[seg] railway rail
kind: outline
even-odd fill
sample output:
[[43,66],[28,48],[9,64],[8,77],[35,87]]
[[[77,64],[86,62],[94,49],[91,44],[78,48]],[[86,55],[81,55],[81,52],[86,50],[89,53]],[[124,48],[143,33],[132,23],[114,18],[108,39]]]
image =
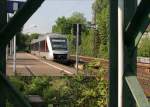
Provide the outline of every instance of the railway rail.
[[[109,60],[107,59],[97,58],[86,56],[79,56],[79,61],[87,63],[94,60],[99,60],[103,65],[108,66],[108,64]],[[144,60],[139,60],[139,59],[138,57],[137,67],[143,68],[146,69],[150,69],[150,61],[147,61],[150,60],[150,58],[147,60],[146,61],[147,62],[143,62]],[[75,57],[75,55],[70,55],[70,59],[73,60],[75,60],[76,55]],[[150,71],[149,70],[149,72],[150,72]],[[142,61],[142,62],[141,62],[141,61]]]

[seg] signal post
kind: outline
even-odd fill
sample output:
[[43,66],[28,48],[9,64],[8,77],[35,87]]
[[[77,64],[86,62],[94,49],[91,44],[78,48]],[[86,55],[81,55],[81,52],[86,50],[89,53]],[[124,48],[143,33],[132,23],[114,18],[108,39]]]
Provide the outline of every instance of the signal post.
[[81,43],[81,24],[74,24],[73,27],[73,35],[76,36],[74,42],[74,43],[76,46],[76,66],[75,64],[76,68],[76,73],[78,73],[78,69],[79,57],[79,46]]

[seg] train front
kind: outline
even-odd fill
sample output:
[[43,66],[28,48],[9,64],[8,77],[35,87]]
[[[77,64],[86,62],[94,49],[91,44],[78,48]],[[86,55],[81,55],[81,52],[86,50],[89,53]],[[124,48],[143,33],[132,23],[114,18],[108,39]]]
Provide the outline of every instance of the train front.
[[53,57],[54,60],[63,61],[67,61],[68,59],[68,52],[67,43],[67,39],[66,38],[58,37],[60,38],[56,37],[58,38],[50,38],[51,45],[52,49]]

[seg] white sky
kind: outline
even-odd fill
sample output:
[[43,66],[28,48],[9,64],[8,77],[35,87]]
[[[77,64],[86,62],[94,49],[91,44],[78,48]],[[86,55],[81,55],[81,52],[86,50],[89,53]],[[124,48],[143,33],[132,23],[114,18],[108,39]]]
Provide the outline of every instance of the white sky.
[[23,32],[26,33],[30,33],[34,32],[39,33],[44,33],[51,32],[51,28],[53,24],[54,25],[57,18],[63,16],[67,17],[71,16],[73,12],[79,12],[83,13],[85,17],[86,17],[88,21],[91,21],[92,17],[92,4],[93,0],[45,0],[45,1],[39,9],[35,13],[27,22],[24,27]]
[[[92,4],[94,0],[45,0],[45,1],[39,9],[33,15],[27,22],[24,27],[23,32],[26,33],[46,33],[51,32],[52,25],[54,25],[57,18],[63,16],[67,17],[71,16],[73,12],[79,12],[83,13],[87,20],[90,21],[92,20]],[[139,3],[142,0],[138,0],[138,5]],[[27,1],[25,0],[19,0],[22,1]],[[17,0],[13,0],[15,1]]]

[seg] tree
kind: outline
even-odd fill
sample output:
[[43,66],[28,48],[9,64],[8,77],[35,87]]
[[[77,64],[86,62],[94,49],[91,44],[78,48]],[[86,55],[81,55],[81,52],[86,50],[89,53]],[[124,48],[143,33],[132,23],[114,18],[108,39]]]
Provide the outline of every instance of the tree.
[[72,53],[72,55],[75,51],[75,46],[73,44],[74,36],[72,34],[72,25],[76,23],[78,23],[82,24],[82,40],[86,41],[86,43],[81,44],[80,48],[81,48],[82,51],[81,52],[82,55],[91,55],[91,51],[92,52],[89,48],[89,47],[91,48],[92,47],[90,43],[92,41],[90,35],[89,28],[86,27],[87,24],[91,22],[86,21],[86,19],[83,14],[78,12],[74,12],[71,16],[67,18],[63,16],[64,17],[61,17],[57,18],[56,23],[57,24],[53,25],[52,30],[52,32],[57,33],[59,33],[67,35],[68,41],[69,41],[68,44],[70,53]]
[[102,54],[96,56],[100,56],[103,57],[108,54],[108,45],[107,47],[108,41],[108,23],[109,23],[108,19],[109,15],[108,6],[108,0],[96,0],[93,4],[93,11],[95,11],[96,15],[96,19],[97,31],[98,31],[95,36],[96,44],[95,44],[97,48],[97,50],[99,50],[98,54],[99,53],[100,53]]
[[146,36],[142,38],[138,46],[138,51],[137,49],[138,55],[138,56],[145,57],[150,57],[150,42],[149,44],[150,40],[150,36],[149,38],[147,34]]
[[38,39],[38,38],[40,34],[38,33],[31,33],[33,34],[29,35],[30,37],[30,41],[32,41],[34,39]]
[[30,35],[21,33],[22,32],[18,32],[16,35],[16,38],[17,50],[22,51],[29,51],[31,42],[33,39],[37,39],[38,38],[40,34],[36,33],[34,33]]
[[68,20],[69,20],[71,24],[77,23],[84,24],[87,22],[86,19],[83,14],[78,12],[74,12],[71,17],[68,18]]
[[21,51],[19,50],[24,51],[25,51],[28,46],[28,41],[27,43],[29,36],[29,35],[21,33],[22,32],[18,32],[16,35],[16,40],[17,50]]
[[78,12],[74,12],[71,17],[65,18],[67,17],[62,16],[64,17],[61,17],[57,18],[56,23],[54,26],[53,24],[52,31],[54,33],[69,34],[71,34],[72,25],[76,23],[86,24],[84,23],[86,23],[86,19],[83,14]]
[[71,26],[67,19],[63,16],[64,17],[59,17],[56,21],[56,26],[55,24],[52,28],[52,32],[64,34],[70,34],[71,33],[70,28],[71,30]]
[[63,15],[63,17],[59,17],[56,21],[56,25],[60,25],[59,26],[55,26],[55,28],[54,30],[53,28],[54,32],[63,33],[64,25],[66,23],[66,19]]

